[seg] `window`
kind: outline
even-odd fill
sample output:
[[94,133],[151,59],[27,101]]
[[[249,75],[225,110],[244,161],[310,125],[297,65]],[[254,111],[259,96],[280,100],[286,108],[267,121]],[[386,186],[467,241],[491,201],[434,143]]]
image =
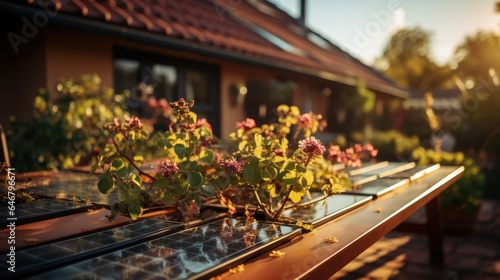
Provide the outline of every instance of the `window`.
[[291,104],[293,99],[293,94],[297,86],[293,80],[275,78],[270,80],[252,79],[247,81],[248,94],[246,94],[244,103],[245,107],[245,112],[247,116],[254,119],[257,123],[259,125],[273,121],[276,117],[276,113],[275,109],[281,104]]
[[[219,108],[219,88],[220,72],[217,66],[179,59],[148,54],[144,54],[129,50],[119,48],[115,50],[114,65],[114,87],[117,92],[130,91],[131,97],[128,101],[129,109],[135,114],[142,118],[154,120],[155,129],[167,129],[166,120],[161,118],[156,110],[151,110],[151,106],[156,106],[158,101],[164,99],[170,102],[182,99],[196,101],[192,111],[197,113],[199,118],[206,118],[212,124],[214,132],[218,136],[220,119]],[[152,104],[151,97],[156,100]]]

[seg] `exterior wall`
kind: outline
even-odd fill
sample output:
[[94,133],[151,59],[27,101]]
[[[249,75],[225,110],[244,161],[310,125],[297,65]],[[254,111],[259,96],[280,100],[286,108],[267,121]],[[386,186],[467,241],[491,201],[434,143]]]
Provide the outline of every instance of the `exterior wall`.
[[113,55],[113,41],[107,37],[60,28],[53,28],[49,30],[47,40],[47,75],[46,86],[52,91],[61,78],[68,79],[77,79],[84,74],[91,74],[95,73],[99,74],[102,80],[102,85],[106,87],[113,87],[113,65],[112,61]]
[[[2,84],[2,91],[0,91],[0,123],[5,129],[9,121],[10,117],[13,116],[18,120],[28,120],[33,111],[33,101],[39,90],[45,86],[46,70],[46,63],[45,56],[46,52],[45,43],[45,30],[39,30],[37,35],[28,40],[26,44],[19,44],[17,54],[11,45],[4,39],[0,45],[0,74],[0,84]],[[11,32],[18,34],[20,29],[13,25],[2,25],[2,34],[7,34]],[[18,21],[12,21],[14,24]]]

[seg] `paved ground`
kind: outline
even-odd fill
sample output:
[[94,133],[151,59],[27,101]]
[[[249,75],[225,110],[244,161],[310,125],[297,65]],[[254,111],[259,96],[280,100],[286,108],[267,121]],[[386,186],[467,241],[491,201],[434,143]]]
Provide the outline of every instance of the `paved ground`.
[[[430,265],[428,260],[427,237],[423,235],[411,234],[400,232],[392,232],[368,249],[357,258],[336,274],[330,279],[428,279],[471,280],[500,280],[500,201],[483,200],[480,214],[474,226],[473,232],[468,234],[459,234],[445,233],[444,238],[445,266],[441,267]],[[418,212],[409,219],[415,221],[424,219],[424,212]]]

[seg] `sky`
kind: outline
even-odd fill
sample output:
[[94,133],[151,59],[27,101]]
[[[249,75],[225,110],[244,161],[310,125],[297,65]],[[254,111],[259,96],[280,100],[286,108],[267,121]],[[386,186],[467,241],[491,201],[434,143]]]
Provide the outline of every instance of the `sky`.
[[[381,55],[392,34],[402,28],[420,27],[431,34],[431,56],[438,64],[443,64],[449,61],[456,47],[468,36],[474,35],[478,30],[500,32],[500,14],[495,12],[495,3],[500,0],[353,0],[307,0],[306,13],[306,25],[355,57],[370,65]],[[299,16],[299,0],[268,0],[295,17]]]

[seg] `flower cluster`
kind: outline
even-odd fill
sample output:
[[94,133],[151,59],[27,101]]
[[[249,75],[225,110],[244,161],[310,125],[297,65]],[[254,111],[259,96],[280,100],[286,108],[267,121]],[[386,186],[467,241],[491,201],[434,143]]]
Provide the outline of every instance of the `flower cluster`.
[[343,166],[348,166],[357,167],[361,166],[361,161],[368,157],[376,157],[378,153],[378,150],[374,148],[372,144],[366,144],[363,146],[360,144],[355,144],[353,147],[345,149],[343,152],[340,147],[336,145],[330,145],[328,150],[327,157],[331,162],[336,163],[341,163],[345,165]]
[[141,121],[138,117],[131,117],[133,118],[127,117],[124,122],[124,129],[128,130],[129,131],[137,131],[141,130],[143,125]]
[[114,122],[107,123],[103,125],[104,129],[110,132],[119,132],[121,129],[121,124],[118,118],[115,117],[113,121]]
[[221,165],[227,173],[233,175],[241,173],[243,170],[243,163],[237,161],[236,159],[232,158],[231,159],[227,159],[222,162]]
[[244,131],[248,131],[256,127],[256,121],[250,118],[245,118],[247,119],[241,122],[237,122],[236,125],[237,129],[243,129]]
[[173,162],[169,159],[164,159],[166,160],[160,161],[157,163],[158,173],[164,177],[169,178],[170,178],[176,173],[179,171],[179,167],[178,167],[177,163]]
[[126,137],[130,131],[138,131],[142,129],[143,125],[141,120],[137,117],[128,117],[123,120],[117,119],[119,118],[115,118],[112,122],[104,124],[104,129],[112,133],[122,132]]
[[313,136],[312,136],[300,141],[299,142],[299,148],[307,155],[312,158],[312,157],[321,156],[326,150],[321,141],[317,139]]

